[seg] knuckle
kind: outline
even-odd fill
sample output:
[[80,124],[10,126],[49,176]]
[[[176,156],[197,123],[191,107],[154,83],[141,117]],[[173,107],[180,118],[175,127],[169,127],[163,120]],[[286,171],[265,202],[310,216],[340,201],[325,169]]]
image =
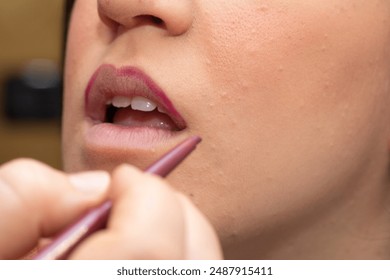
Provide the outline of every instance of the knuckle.
[[26,183],[30,184],[37,181],[39,182],[45,178],[44,174],[46,174],[49,168],[49,167],[38,161],[33,159],[27,158],[19,158],[4,164],[0,167],[0,175],[5,181],[9,181],[21,184]]
[[6,163],[1,166],[1,170],[10,170],[14,169],[21,170],[28,170],[40,168],[44,166],[44,164],[34,159],[28,158],[19,158],[10,161]]

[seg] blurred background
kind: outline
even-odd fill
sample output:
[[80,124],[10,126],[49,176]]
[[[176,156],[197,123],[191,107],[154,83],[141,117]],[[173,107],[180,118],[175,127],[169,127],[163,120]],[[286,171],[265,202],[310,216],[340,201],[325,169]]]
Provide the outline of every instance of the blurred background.
[[10,1],[0,0],[0,164],[18,157],[28,157],[42,161],[56,168],[61,168],[60,141],[61,83],[61,67],[63,36],[63,20],[64,0],[14,0]]

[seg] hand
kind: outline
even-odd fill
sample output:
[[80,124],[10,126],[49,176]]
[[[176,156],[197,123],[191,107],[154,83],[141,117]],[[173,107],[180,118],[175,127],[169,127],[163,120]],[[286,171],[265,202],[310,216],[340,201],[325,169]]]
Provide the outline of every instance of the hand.
[[74,221],[88,209],[97,205],[109,198],[114,202],[107,228],[86,239],[70,256],[74,259],[218,259],[222,257],[220,246],[214,230],[204,217],[185,196],[174,191],[163,180],[126,165],[117,168],[112,174],[111,183],[109,174],[102,171],[87,172],[69,175],[51,168],[37,161],[24,159],[10,162],[0,167],[0,259],[17,259],[23,257],[45,237],[50,237]]
[[222,255],[218,239],[214,230],[205,218],[185,196],[173,190],[163,179],[140,171],[127,165],[119,166],[113,173],[111,181],[110,198],[113,202],[113,206],[107,228],[96,233],[79,245],[70,257],[74,259],[221,259]]
[[19,159],[0,166],[0,259],[20,259],[37,245],[41,238],[50,237],[75,220],[88,209],[97,205],[106,199],[110,178],[108,173],[100,171],[68,175],[56,170],[36,161],[28,159]]

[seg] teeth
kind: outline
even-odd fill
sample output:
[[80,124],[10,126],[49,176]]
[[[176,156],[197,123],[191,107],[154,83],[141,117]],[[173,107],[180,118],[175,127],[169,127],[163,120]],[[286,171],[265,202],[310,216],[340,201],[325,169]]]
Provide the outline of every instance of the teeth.
[[125,108],[131,105],[132,101],[131,98],[123,96],[115,96],[112,100],[112,104],[114,107],[121,108]]
[[165,113],[167,112],[163,109],[159,107],[157,107],[157,110],[161,113],[167,114]]
[[142,111],[149,112],[153,111],[157,108],[159,110],[158,111],[162,113],[167,113],[161,108],[157,107],[157,105],[157,104],[150,100],[146,98],[138,96],[132,98],[124,96],[116,96],[112,99],[107,101],[105,105],[111,105],[117,108],[125,108],[131,106],[132,109]]
[[143,97],[137,96],[133,98],[133,99],[131,102],[131,108],[134,110],[136,110],[148,112],[155,110],[157,108],[157,104],[156,104],[150,100]]

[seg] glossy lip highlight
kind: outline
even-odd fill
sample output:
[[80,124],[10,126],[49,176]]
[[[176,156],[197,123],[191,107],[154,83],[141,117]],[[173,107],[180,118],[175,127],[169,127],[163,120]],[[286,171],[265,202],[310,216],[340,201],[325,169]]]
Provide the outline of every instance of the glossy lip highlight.
[[134,67],[127,66],[119,68],[109,64],[104,64],[97,69],[91,78],[86,89],[85,96],[85,108],[86,116],[90,118],[94,124],[104,123],[106,111],[106,103],[114,97],[117,96],[124,96],[129,97],[142,96],[156,103],[172,120],[179,130],[182,130],[186,128],[186,123],[182,117],[175,108],[170,100],[160,87],[149,77],[140,70]]

